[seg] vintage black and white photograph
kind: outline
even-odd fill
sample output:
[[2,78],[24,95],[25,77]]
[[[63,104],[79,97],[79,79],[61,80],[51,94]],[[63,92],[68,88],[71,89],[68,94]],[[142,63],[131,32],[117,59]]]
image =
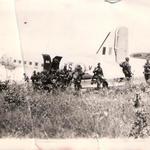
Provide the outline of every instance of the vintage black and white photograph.
[[150,4],[149,0],[0,0],[0,16],[1,20],[0,27],[0,135],[1,139],[5,138],[22,139],[20,138],[35,139],[65,139],[88,138],[95,139],[106,138],[115,139],[119,138],[134,139],[142,139],[150,137],[150,8]]

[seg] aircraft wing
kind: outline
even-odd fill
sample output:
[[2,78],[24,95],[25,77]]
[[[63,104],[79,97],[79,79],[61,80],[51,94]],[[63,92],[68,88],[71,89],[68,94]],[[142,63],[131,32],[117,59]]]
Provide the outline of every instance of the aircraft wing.
[[150,61],[150,53],[148,53],[144,52],[146,53],[142,52],[140,53],[132,53],[130,56],[134,58],[141,59],[149,59]]

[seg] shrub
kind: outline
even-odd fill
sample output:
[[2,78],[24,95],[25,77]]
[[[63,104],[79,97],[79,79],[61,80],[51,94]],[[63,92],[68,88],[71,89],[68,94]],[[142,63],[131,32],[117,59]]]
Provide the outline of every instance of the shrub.
[[[142,100],[143,104],[142,105],[149,114],[149,101],[147,101],[149,96],[149,92],[144,92],[149,88],[143,89],[144,85],[135,86],[129,87],[115,87],[108,90],[102,90],[97,91],[89,90],[88,92],[80,93],[76,93],[71,89],[64,91],[55,91],[55,93],[49,93],[42,91],[34,91],[31,85],[23,85],[11,84],[7,90],[0,93],[0,102],[1,106],[0,113],[0,136],[3,137],[11,136],[14,137],[27,137],[48,138],[91,137],[128,137],[133,126],[135,118],[134,108],[133,101],[137,92],[139,92],[143,95]],[[150,120],[147,115],[147,126],[149,126]]]

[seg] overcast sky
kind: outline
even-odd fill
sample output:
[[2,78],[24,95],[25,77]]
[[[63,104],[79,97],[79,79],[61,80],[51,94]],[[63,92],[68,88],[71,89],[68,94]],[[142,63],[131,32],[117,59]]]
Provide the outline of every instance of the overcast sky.
[[126,26],[129,30],[129,52],[146,51],[150,51],[150,0],[122,0],[121,2],[114,4],[110,4],[103,1],[105,0],[0,0],[0,16],[1,20],[0,31],[0,49],[1,53],[18,54],[22,48],[24,56],[28,56],[31,58],[34,53],[37,53],[34,55],[39,55],[43,52],[47,52],[53,55],[57,54],[65,56],[73,56],[77,57],[80,55],[84,55],[88,57],[94,55],[102,42],[109,31],[113,31],[117,28],[121,26]]

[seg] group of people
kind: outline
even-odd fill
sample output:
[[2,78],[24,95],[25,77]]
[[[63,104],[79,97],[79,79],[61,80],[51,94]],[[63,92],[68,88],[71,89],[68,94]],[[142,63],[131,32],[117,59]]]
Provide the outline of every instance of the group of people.
[[[39,72],[34,71],[30,79],[24,72],[24,80],[27,82],[32,81],[32,86],[33,84],[34,89],[44,89],[50,91],[51,89],[55,89],[59,88],[63,90],[72,85],[73,83],[75,91],[76,90],[80,90],[82,87],[81,82],[84,77],[85,72],[84,72],[82,67],[80,66],[82,65],[77,65],[73,71],[71,67],[67,68],[67,66],[66,64],[62,70],[58,69],[56,70],[53,70],[53,69],[49,71],[45,71]],[[100,65],[100,63],[99,62],[96,68],[95,68],[93,72],[94,74],[91,81],[91,84],[97,83],[97,87],[100,88],[101,84],[101,83],[105,83],[101,86],[107,86],[108,88],[108,84],[107,82],[103,77],[103,71]]]
[[64,89],[70,85],[71,84],[72,76],[72,71],[67,69],[67,66],[63,66],[65,67],[61,70],[55,70],[45,71],[39,72],[33,71],[33,73],[30,79],[29,78],[24,72],[24,79],[27,83],[31,79],[33,87],[37,90],[38,89],[44,89],[50,91],[51,89],[55,89],[59,88]]
[[[55,89],[59,88],[64,90],[65,89],[69,86],[73,84],[74,84],[75,91],[76,90],[80,90],[82,87],[81,82],[83,78],[84,80],[84,75],[85,73],[82,68],[81,65],[77,65],[75,69],[73,70],[69,67],[68,69],[66,64],[62,70],[58,69],[59,70],[54,70],[38,72],[34,71],[32,75],[30,79],[24,74],[24,78],[26,82],[30,82],[29,81],[31,78],[32,84],[33,84],[35,89],[44,89],[48,90]],[[93,75],[91,79],[91,84],[92,84],[96,83],[98,89],[101,87],[107,87],[108,89],[108,83],[104,76],[103,70],[100,63],[99,62],[93,71]],[[133,74],[131,70],[131,66],[129,63],[129,59],[130,58],[126,57],[124,63],[123,61],[120,65],[125,76],[125,79],[129,81],[132,78]],[[150,77],[150,64],[148,59],[146,63],[144,66],[144,72],[145,80],[148,81]]]
[[[132,78],[133,74],[131,70],[131,65],[129,63],[129,59],[130,58],[126,57],[124,62],[120,64],[120,67],[122,67],[122,70],[124,74],[126,79],[129,80]],[[145,82],[149,82],[150,76],[150,64],[149,60],[146,60],[146,62],[144,66],[144,72],[143,72],[145,80],[147,81]]]

